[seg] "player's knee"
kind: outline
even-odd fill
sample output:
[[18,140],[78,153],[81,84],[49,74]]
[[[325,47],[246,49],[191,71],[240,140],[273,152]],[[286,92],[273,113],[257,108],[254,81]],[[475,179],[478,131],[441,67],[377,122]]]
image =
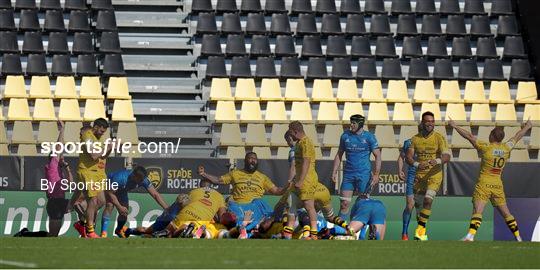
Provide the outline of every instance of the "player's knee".
[[340,204],[340,208],[343,210],[347,210],[349,208],[350,202],[351,201],[345,200],[341,200]]

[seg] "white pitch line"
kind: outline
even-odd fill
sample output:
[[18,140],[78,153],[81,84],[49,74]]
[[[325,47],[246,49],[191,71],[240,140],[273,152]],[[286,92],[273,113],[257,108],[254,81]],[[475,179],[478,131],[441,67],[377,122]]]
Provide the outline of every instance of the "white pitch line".
[[20,262],[16,261],[12,261],[4,260],[0,259],[0,265],[7,265],[24,268],[36,268],[37,266],[38,265],[34,263]]

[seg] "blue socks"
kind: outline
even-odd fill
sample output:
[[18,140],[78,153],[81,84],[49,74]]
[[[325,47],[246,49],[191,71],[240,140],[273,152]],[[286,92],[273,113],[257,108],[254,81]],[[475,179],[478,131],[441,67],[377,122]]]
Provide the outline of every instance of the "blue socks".
[[408,211],[406,207],[403,212],[402,217],[403,225],[402,234],[408,234],[408,229],[411,217],[411,212]]
[[109,215],[103,215],[101,221],[101,230],[102,234],[103,232],[107,232],[110,219]]

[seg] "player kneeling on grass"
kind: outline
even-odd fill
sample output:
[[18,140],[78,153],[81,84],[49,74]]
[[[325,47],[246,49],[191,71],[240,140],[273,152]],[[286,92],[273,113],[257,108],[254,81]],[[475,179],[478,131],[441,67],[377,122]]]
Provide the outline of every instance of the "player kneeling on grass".
[[[368,194],[360,194],[357,199],[352,209],[351,213],[351,217],[350,228],[355,232],[359,232],[366,225],[370,225],[371,229],[375,229],[375,240],[383,240],[385,235],[386,225],[385,218],[386,220],[386,210],[384,205],[381,201],[374,199],[370,199]],[[364,241],[364,236],[361,234],[359,239]]]
[[[156,202],[165,210],[169,207],[157,190],[153,186],[147,177],[147,172],[145,168],[141,166],[136,166],[131,170],[122,170],[109,174],[108,177],[110,184],[116,183],[118,187],[116,190],[106,190],[107,203],[115,206],[119,213],[117,221],[117,226],[114,233],[119,237],[124,238],[128,236],[125,233],[128,228],[124,226],[127,220],[127,217],[129,205],[128,192],[139,187],[144,187]],[[110,213],[111,212],[103,211],[102,222],[102,233],[107,230]]]
[[461,240],[466,241],[473,241],[476,233],[482,222],[482,214],[487,201],[490,200],[493,206],[496,207],[505,220],[507,225],[517,241],[522,241],[516,221],[507,207],[503,184],[501,177],[503,170],[512,150],[517,142],[521,139],[532,126],[531,122],[527,121],[520,131],[507,141],[503,143],[504,136],[505,136],[503,127],[495,127],[490,133],[489,138],[489,142],[480,141],[468,131],[458,126],[452,120],[447,123],[473,145],[479,152],[481,159],[481,164],[480,173],[473,195],[473,214],[471,219],[468,234]]

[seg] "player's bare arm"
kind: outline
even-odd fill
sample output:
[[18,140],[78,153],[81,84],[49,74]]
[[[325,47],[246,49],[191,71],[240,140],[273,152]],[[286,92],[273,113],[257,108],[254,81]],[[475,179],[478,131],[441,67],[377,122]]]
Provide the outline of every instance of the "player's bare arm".
[[152,186],[150,186],[147,190],[148,192],[151,196],[163,209],[167,209],[169,206],[164,200],[160,193]]
[[406,161],[409,166],[414,166],[415,168],[422,169],[426,169],[429,164],[426,162],[418,162],[414,160],[414,148],[412,147],[410,147],[407,152],[406,155]]
[[200,165],[198,167],[198,174],[205,179],[213,183],[214,184],[224,184],[221,178],[207,173],[206,174],[204,166]]
[[375,158],[375,167],[372,171],[372,181],[371,183],[372,187],[376,185],[379,181],[379,176],[381,168],[382,161],[381,156],[381,151],[378,147],[376,150],[375,148],[372,152]]
[[112,190],[108,190],[104,193],[106,193],[107,198],[117,209],[120,215],[127,215],[128,213],[128,209],[122,205],[119,202],[117,197]]
[[477,139],[473,134],[466,130],[460,127],[450,118],[450,121],[448,121],[448,125],[455,129],[462,137],[466,139],[474,146],[476,145],[476,141]]
[[522,139],[525,134],[526,134],[528,130],[532,128],[532,123],[529,118],[529,120],[522,126],[522,128],[510,139],[513,140],[516,142],[517,142],[521,139]]
[[401,150],[397,160],[398,169],[398,173],[399,179],[404,181],[405,179],[404,165],[406,157],[406,154],[402,151]]
[[339,167],[341,163],[343,154],[344,152],[343,150],[339,149],[334,159],[332,176],[332,180],[335,184],[337,182],[338,172]]

